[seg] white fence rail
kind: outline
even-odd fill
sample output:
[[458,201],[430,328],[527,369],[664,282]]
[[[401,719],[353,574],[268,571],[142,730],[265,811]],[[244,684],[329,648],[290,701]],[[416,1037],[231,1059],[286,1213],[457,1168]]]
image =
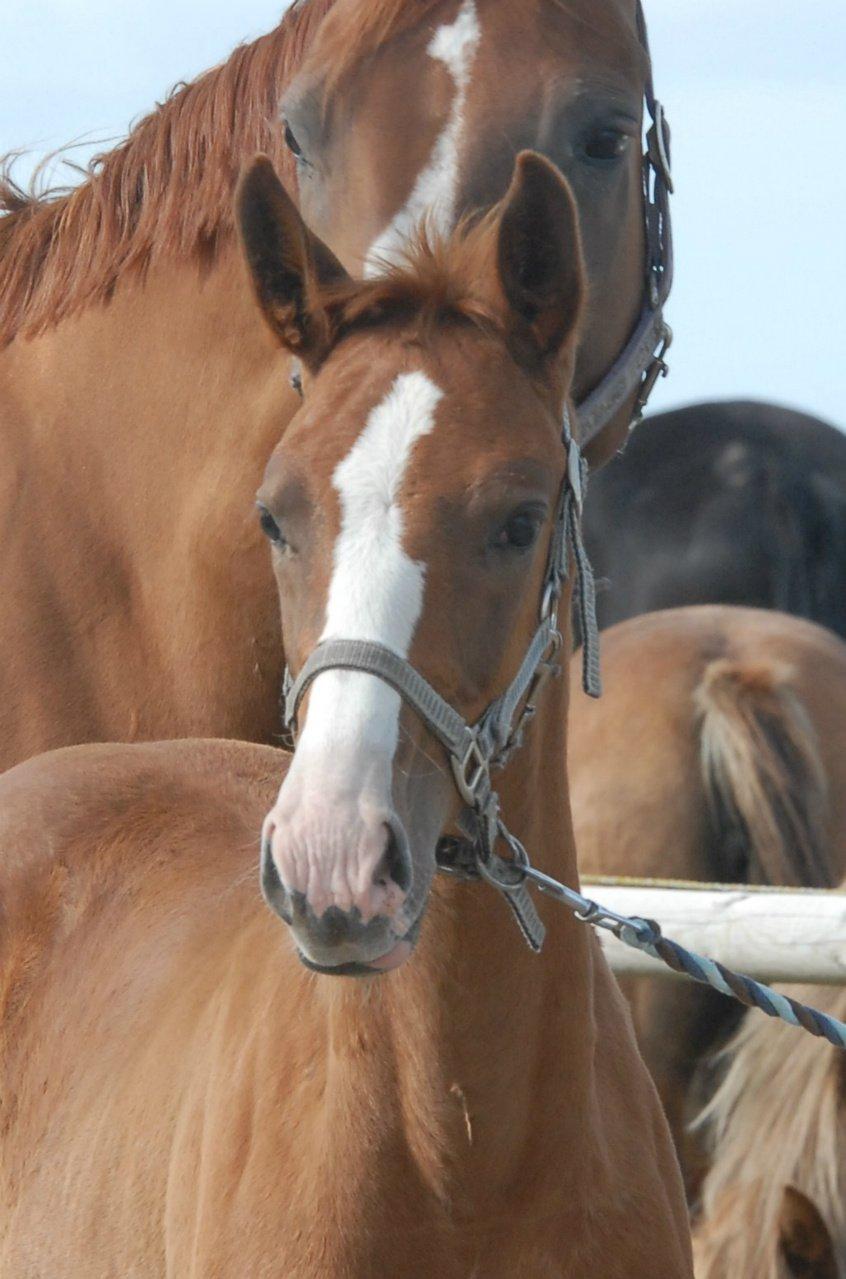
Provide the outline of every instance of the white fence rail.
[[[733,969],[764,982],[846,984],[846,891],[679,884],[670,881],[652,881],[645,884],[584,878],[582,892],[620,913],[656,919],[665,935],[689,949],[716,960]],[[601,939],[611,966],[618,975],[676,976],[668,968],[603,932]]]

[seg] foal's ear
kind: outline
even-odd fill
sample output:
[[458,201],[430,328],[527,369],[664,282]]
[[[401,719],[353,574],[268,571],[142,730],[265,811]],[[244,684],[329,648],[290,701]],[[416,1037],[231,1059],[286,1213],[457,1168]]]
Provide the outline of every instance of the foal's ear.
[[796,1279],[839,1279],[833,1243],[828,1229],[817,1208],[806,1195],[793,1186],[785,1186],[778,1220],[779,1252],[790,1276]]
[[315,367],[327,353],[331,340],[329,318],[317,299],[320,288],[347,280],[347,273],[326,245],[309,231],[296,207],[279,180],[269,158],[259,154],[244,170],[237,188],[235,200],[236,222],[255,293],[264,317],[283,345],[310,366]]
[[577,209],[568,183],[553,164],[535,152],[525,151],[518,155],[511,184],[502,203],[499,224],[497,256],[499,278],[515,324],[515,336],[537,357],[544,359],[556,357],[575,333],[585,294],[585,278]]

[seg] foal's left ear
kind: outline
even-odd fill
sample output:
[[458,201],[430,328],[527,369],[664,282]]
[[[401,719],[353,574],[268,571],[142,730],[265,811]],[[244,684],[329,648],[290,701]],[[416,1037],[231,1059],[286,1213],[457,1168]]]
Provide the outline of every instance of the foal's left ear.
[[266,320],[283,345],[313,369],[325,355],[331,343],[330,319],[319,297],[326,287],[350,279],[344,269],[326,245],[308,229],[295,205],[279,180],[269,158],[260,154],[246,168],[238,185],[235,200],[236,221],[257,300]]
[[574,334],[584,301],[585,279],[577,210],[569,185],[553,163],[533,151],[525,151],[518,155],[511,184],[502,203],[499,223],[497,257],[499,275],[519,344],[543,360],[557,357]]

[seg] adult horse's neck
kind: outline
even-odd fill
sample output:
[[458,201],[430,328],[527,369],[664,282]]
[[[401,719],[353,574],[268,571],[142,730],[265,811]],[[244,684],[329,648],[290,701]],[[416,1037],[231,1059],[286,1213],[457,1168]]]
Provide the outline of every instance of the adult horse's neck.
[[[3,763],[74,741],[209,735],[271,739],[278,727],[277,694],[281,672],[281,648],[272,575],[256,525],[253,499],[266,461],[294,404],[286,361],[259,320],[233,243],[204,274],[194,262],[161,263],[143,281],[122,283],[108,307],[93,307],[32,342],[16,341],[0,357],[0,386],[7,443],[0,492],[7,484],[4,585],[18,603],[0,622],[5,720]],[[31,654],[47,646],[63,658],[31,669]],[[21,511],[21,497],[37,480],[38,486]]]

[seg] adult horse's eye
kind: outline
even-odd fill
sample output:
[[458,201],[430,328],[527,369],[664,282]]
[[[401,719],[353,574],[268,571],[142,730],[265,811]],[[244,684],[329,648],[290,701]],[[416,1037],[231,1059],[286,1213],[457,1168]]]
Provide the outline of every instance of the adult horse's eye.
[[536,540],[539,533],[542,521],[538,514],[528,511],[518,511],[511,515],[501,528],[494,541],[494,545],[500,549],[511,549],[524,550],[530,548]]
[[285,539],[277,522],[269,510],[264,506],[259,503],[258,508],[260,525],[265,535],[273,544],[281,547],[285,545]]
[[596,131],[587,137],[584,144],[584,152],[589,160],[608,162],[619,159],[627,152],[630,142],[629,135],[617,129],[607,128]]
[[294,156],[299,160],[304,159],[302,150],[289,124],[286,120],[285,124],[284,135],[285,144]]

